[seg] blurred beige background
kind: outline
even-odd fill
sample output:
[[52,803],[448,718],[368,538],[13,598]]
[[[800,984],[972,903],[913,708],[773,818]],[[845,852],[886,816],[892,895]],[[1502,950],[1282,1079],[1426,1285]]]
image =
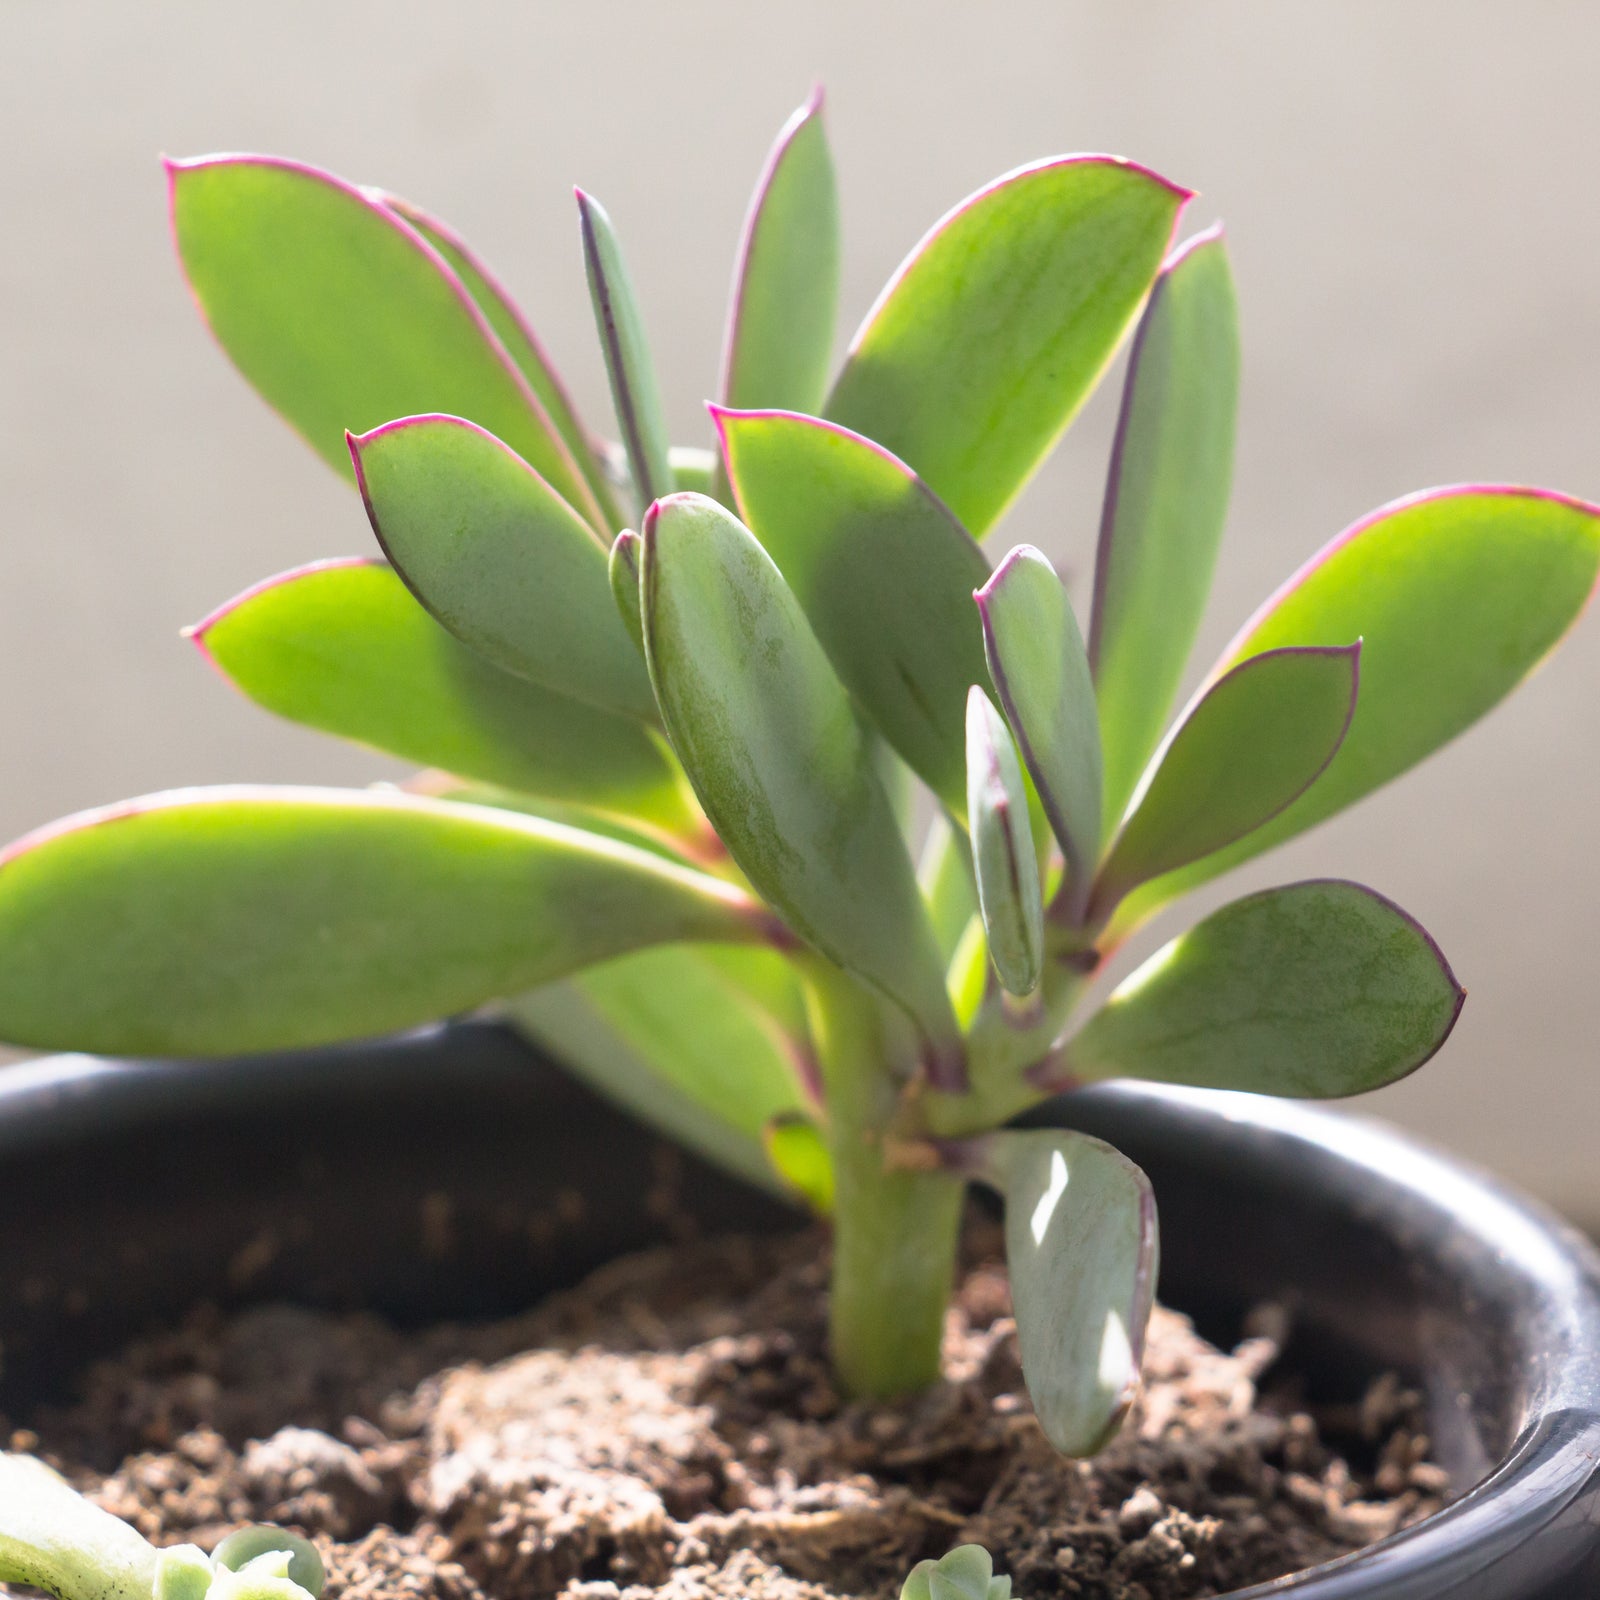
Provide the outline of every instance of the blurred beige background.
[[[247,583],[306,558],[370,548],[358,502],[255,398],[202,333],[170,256],[157,154],[246,147],[295,155],[400,191],[456,222],[519,292],[593,421],[609,422],[579,260],[571,183],[600,195],[624,234],[680,438],[703,440],[735,235],[763,152],[783,118],[820,76],[841,177],[847,252],[843,336],[926,224],[981,181],[1029,158],[1075,148],[1125,152],[1201,189],[1190,224],[1226,219],[1243,302],[1246,370],[1233,520],[1199,666],[1271,586],[1356,515],[1411,488],[1469,478],[1532,481],[1600,498],[1600,126],[1593,92],[1600,18],[1579,3],[1067,3],[1063,0],[578,3],[0,0],[0,216],[0,836],[134,791],[212,780],[363,781],[394,769],[249,708],[209,674],[177,630]],[[1600,1221],[1596,950],[1600,945],[1600,617],[1596,616],[1513,704],[1397,787],[1231,880],[1226,891],[1329,871],[1376,883],[1436,932],[1472,994],[1457,1035],[1429,1069],[1363,1105],[1503,1170],[1588,1221]],[[1040,542],[1086,583],[1114,394],[1101,395],[1012,517],[1003,538]]]

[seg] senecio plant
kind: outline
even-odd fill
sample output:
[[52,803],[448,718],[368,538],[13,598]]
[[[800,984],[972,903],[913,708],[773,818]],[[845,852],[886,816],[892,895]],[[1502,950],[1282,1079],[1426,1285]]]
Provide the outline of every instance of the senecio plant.
[[[173,232],[199,310],[243,374],[358,491],[384,555],[330,560],[265,580],[190,630],[203,656],[261,706],[425,766],[415,782],[352,792],[258,787],[173,791],[69,819],[13,845],[0,864],[0,1036],[28,1045],[176,1056],[303,1047],[415,1025],[494,1002],[601,1089],[742,1175],[801,1193],[833,1218],[832,1355],[845,1392],[883,1398],[935,1381],[964,1191],[977,1180],[1001,1195],[1022,1362],[1042,1428],[1064,1453],[1093,1452],[1131,1403],[1157,1267],[1156,1207],[1140,1170],[1082,1133],[1009,1124],[1061,1088],[1113,1077],[1307,1097],[1349,1096],[1408,1074],[1444,1042],[1464,996],[1440,951],[1412,918],[1370,888],[1324,879],[1247,894],[1184,931],[1106,995],[1094,977],[1135,928],[1178,896],[1344,808],[1457,734],[1525,677],[1579,613],[1600,568],[1600,511],[1560,494],[1504,486],[1443,488],[1386,505],[1338,536],[1260,607],[1168,728],[1209,583],[1228,501],[1238,369],[1234,290],[1219,229],[1173,244],[1189,191],[1125,159],[1074,155],[1023,166],[960,202],[915,247],[870,310],[830,381],[839,252],[834,178],[817,98],[785,127],[763,170],[739,250],[710,451],[671,447],[636,298],[608,214],[579,191],[580,235],[621,446],[590,434],[520,310],[458,235],[408,202],[280,158],[220,156],[169,164]],[[993,561],[983,543],[1131,334],[1084,636],[1050,561],[1024,545]],[[912,850],[918,787],[932,798],[932,831]]]

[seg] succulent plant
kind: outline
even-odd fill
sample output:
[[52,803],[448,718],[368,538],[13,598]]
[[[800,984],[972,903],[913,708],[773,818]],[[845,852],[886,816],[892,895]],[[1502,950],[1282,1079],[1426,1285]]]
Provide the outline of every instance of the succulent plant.
[[[1065,1452],[1094,1450],[1130,1403],[1157,1266],[1156,1214],[1146,1178],[1114,1149],[1078,1133],[1006,1126],[1058,1088],[1117,1076],[1296,1096],[1347,1096],[1397,1079],[1430,1057],[1453,1027],[1463,992],[1423,928],[1381,895],[1348,881],[1307,881],[1245,896],[1180,934],[1090,1008],[1096,974],[1137,925],[1177,896],[1351,804],[1461,731],[1529,673],[1580,611],[1600,568],[1600,512],[1560,494],[1505,487],[1444,488],[1386,505],[1332,541],[1248,621],[1166,733],[1208,589],[1229,493],[1238,367],[1234,293],[1220,230],[1172,244],[1189,192],[1126,160],[1078,155],[1023,166],[962,201],[919,242],[868,314],[830,384],[839,238],[831,164],[816,98],[786,126],[764,168],[739,251],[711,450],[671,447],[638,307],[609,217],[580,191],[581,239],[622,445],[597,443],[508,293],[453,231],[403,200],[282,159],[216,156],[169,166],[175,240],[201,313],[244,375],[360,493],[385,556],[331,560],[264,581],[191,630],[209,661],[261,706],[428,768],[407,788],[178,790],[67,819],[0,856],[0,1036],[22,1044],[174,1056],[295,1047],[374,1034],[497,1003],[587,1079],[709,1157],[833,1214],[832,1356],[849,1393],[888,1396],[934,1380],[964,1191],[976,1179],[1002,1195],[1022,1361],[1044,1431]],[[1084,637],[1051,563],[1025,546],[992,565],[984,540],[1132,333]]]
[[157,1549],[131,1526],[82,1497],[67,1482],[37,1460],[23,1455],[0,1454],[0,1583],[23,1583],[66,1600],[318,1600],[324,1585],[324,1566],[314,1546],[301,1536],[265,1524],[242,1528],[226,1537],[209,1557],[194,1544]]
[[1011,1581],[1009,1576],[994,1576],[992,1557],[982,1545],[968,1544],[954,1548],[941,1558],[922,1560],[915,1565],[902,1586],[899,1600],[1011,1600]]

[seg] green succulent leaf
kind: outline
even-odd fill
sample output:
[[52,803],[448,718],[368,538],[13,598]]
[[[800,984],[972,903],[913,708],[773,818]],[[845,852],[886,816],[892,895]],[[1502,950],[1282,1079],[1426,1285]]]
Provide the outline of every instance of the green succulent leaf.
[[1004,988],[1013,995],[1026,996],[1038,987],[1043,965],[1043,915],[1038,864],[1029,827],[1027,794],[1017,754],[1006,725],[980,686],[973,685],[968,698],[967,733],[968,815],[978,893],[991,958]]
[[1158,1243],[1154,1197],[1143,1171],[1109,1145],[1078,1132],[1054,1130],[1001,1131],[982,1140],[982,1175],[999,1190],[1004,1200],[1006,1248],[1023,1373],[1041,1426],[1053,1446],[1068,1456],[1092,1455],[1113,1435],[1137,1392],[1143,1343],[1157,1275]]
[[1078,410],[1114,354],[1156,276],[1188,192],[1128,162],[1097,155],[1043,161],[1004,176],[962,202],[938,222],[897,271],[859,331],[826,406],[826,416],[886,446],[924,478],[975,536],[981,537],[1009,504]]
[[597,327],[609,377],[617,419],[635,493],[641,509],[671,490],[673,481],[669,442],[660,394],[639,309],[611,221],[600,204],[581,190],[576,190],[584,255]]
[[764,167],[745,224],[735,270],[720,389],[723,405],[738,409],[775,408],[810,413],[819,410],[826,394],[837,307],[840,251],[838,202],[833,165],[822,116],[823,96],[820,86],[783,127]]
[[1307,1098],[1334,1098],[1365,1092],[1406,1076],[1438,1051],[1454,1024],[1465,996],[1438,947],[1416,921],[1378,893],[1353,883],[1321,879],[1263,891],[1228,904],[1164,947],[1122,983],[1065,1049],[1066,1070],[1081,1079],[1129,1076],[1181,1084]]
[[1098,715],[1086,653],[1070,601],[1051,563],[1030,545],[1013,548],[976,596],[990,676],[1066,863],[1066,883],[1075,916],[1085,909],[1100,840],[1102,775]]
[[1313,784],[1336,754],[1357,707],[1360,643],[1344,647],[1284,647],[1248,658],[1215,681],[1196,701],[1160,752],[1100,873],[1095,892],[1096,904],[1107,909],[1135,885],[1203,858],[1264,824]]
[[741,517],[782,572],[839,676],[889,743],[958,815],[965,809],[964,721],[967,688],[986,677],[982,634],[971,603],[972,591],[989,577],[989,563],[942,503],[904,464],[875,444],[831,423],[783,412],[734,413],[713,408]]
[[135,1529],[82,1497],[61,1478],[32,1457],[0,1453],[0,1582],[22,1584],[42,1589],[62,1600],[150,1600],[156,1573],[157,1551]]
[[527,318],[488,266],[450,226],[397,195],[378,191],[373,196],[422,235],[454,271],[541,402],[582,475],[602,515],[598,530],[607,534],[623,525],[611,487],[603,471],[595,440],[580,419],[569,392]]
[[658,736],[631,719],[609,714],[504,672],[455,639],[421,608],[389,566],[375,559],[355,558],[314,564],[267,580],[224,605],[190,631],[195,642],[219,670],[250,699],[280,716],[458,776],[535,795],[625,813],[677,832],[692,826],[693,808],[675,764]]
[[345,432],[364,432],[397,417],[441,411],[473,420],[502,439],[598,527],[605,521],[575,460],[541,402],[454,271],[417,230],[369,194],[325,172],[292,162],[260,156],[220,156],[168,163],[173,229],[184,268],[202,313],[221,345],[250,382],[338,472],[350,473]]
[[788,1189],[801,1198],[815,1214],[826,1217],[833,1212],[836,1192],[833,1163],[822,1131],[813,1117],[798,1113],[792,1113],[772,1120],[765,1129],[765,1146],[772,1165]]
[[765,1129],[776,1119],[806,1112],[812,1097],[803,1000],[792,966],[779,954],[753,946],[669,945],[610,960],[557,984],[520,996],[508,1008],[513,1020],[591,1086],[695,1151],[762,1187],[780,1188],[764,1146]]
[[1383,507],[1336,538],[1270,599],[1223,654],[1212,678],[1267,649],[1362,639],[1360,702],[1345,741],[1318,781],[1269,823],[1202,861],[1153,882],[1126,900],[1114,926],[1118,934],[1182,892],[1314,825],[1408,769],[1490,710],[1554,648],[1593,592],[1600,567],[1600,508],[1545,491],[1498,487],[1433,490]]
[[697,446],[671,446],[668,453],[672,489],[680,491],[715,494],[720,463],[715,451]]
[[941,954],[947,962],[953,957],[970,921],[979,914],[970,841],[942,810],[934,812],[918,863],[918,880]]
[[1226,517],[1231,480],[1239,372],[1238,307],[1220,226],[1190,240],[1163,266],[1133,340],[1102,515],[1089,646],[1101,715],[1105,773],[1104,811],[1110,819],[1121,816],[1146,762],[1160,740],[1203,614]]
[[43,1048],[63,1046],[115,1054],[189,1056],[290,1048],[370,1035],[422,1023],[534,987],[629,950],[681,940],[741,941],[771,937],[772,918],[732,886],[622,844],[521,814],[376,791],[239,788],[175,791],[80,815],[23,839],[0,856],[0,1039]]
[[605,710],[649,718],[655,713],[647,672],[618,615],[607,575],[607,549],[565,501],[519,457],[485,430],[452,416],[402,418],[349,441],[360,490],[378,542],[412,592],[448,631],[501,668]]
[[220,1568],[238,1573],[267,1555],[281,1555],[287,1558],[284,1573],[293,1583],[313,1596],[320,1596],[326,1580],[326,1571],[320,1554],[310,1540],[283,1528],[268,1524],[254,1524],[234,1530],[218,1544],[213,1554],[213,1563]]
[[917,1563],[902,1586],[900,1600],[1010,1600],[1011,1582],[1009,1576],[993,1576],[993,1562],[987,1550],[980,1545],[968,1544],[954,1548],[940,1559],[926,1559]]
[[751,882],[805,940],[900,1003],[919,1024],[932,1048],[930,1072],[959,1071],[959,1047],[938,952],[901,833],[850,700],[781,574],[756,539],[719,505],[703,496],[673,494],[652,508],[643,528],[642,607],[647,656],[667,732],[716,831]]
[[639,583],[641,558],[641,548],[638,534],[625,528],[618,535],[612,546],[608,564],[608,576],[614,603],[628,633],[643,660],[644,652]]

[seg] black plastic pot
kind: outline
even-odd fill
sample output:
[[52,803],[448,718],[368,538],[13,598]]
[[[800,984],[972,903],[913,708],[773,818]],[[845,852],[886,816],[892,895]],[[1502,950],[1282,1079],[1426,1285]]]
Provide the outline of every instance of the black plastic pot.
[[[0,1404],[14,1417],[66,1385],[91,1357],[207,1298],[226,1304],[285,1297],[320,1306],[368,1306],[402,1322],[505,1313],[621,1251],[667,1237],[674,1228],[786,1226],[785,1209],[669,1149],[494,1028],[470,1024],[349,1050],[210,1064],[117,1063],[65,1056],[0,1071]],[[1388,1131],[1319,1111],[1245,1097],[1114,1086],[1056,1101],[1047,1116],[1110,1138],[1150,1172],[1162,1211],[1162,1295],[1225,1339],[1249,1305],[1272,1298],[1294,1309],[1299,1361],[1330,1392],[1357,1393],[1364,1375],[1393,1366],[1427,1393],[1436,1450],[1461,1495],[1442,1515],[1352,1557],[1241,1594],[1315,1600],[1570,1600],[1600,1592],[1600,1262],[1582,1239],[1540,1208]]]

